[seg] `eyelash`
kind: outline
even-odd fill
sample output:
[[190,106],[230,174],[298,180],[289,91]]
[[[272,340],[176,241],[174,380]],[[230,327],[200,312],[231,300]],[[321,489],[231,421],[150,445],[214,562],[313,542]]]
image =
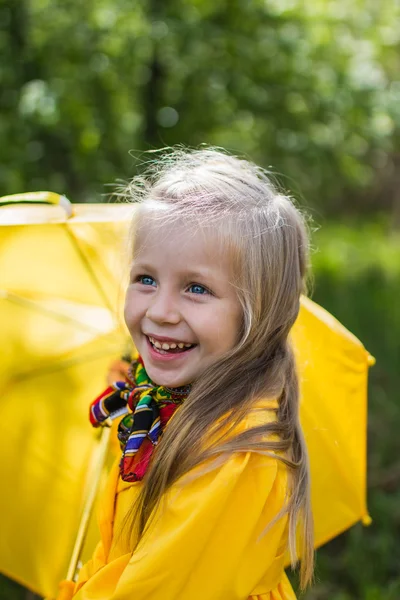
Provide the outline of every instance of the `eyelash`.
[[[193,292],[191,292],[195,295],[213,295],[213,294],[208,288],[203,285],[195,283],[192,283],[186,288],[189,289],[193,287],[198,287],[203,289],[205,291],[200,293],[196,294]],[[146,284],[142,281],[145,279],[150,279],[155,282],[154,278],[148,275],[142,274],[143,275],[139,275],[135,278],[135,282],[141,283],[143,285],[150,287],[153,285],[151,284]]]

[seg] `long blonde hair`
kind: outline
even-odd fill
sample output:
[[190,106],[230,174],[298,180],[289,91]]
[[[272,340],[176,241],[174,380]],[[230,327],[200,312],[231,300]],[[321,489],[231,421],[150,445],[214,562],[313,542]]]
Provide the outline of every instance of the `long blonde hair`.
[[[216,149],[187,150],[178,148],[166,151],[151,164],[145,175],[135,178],[123,192],[128,200],[141,203],[142,211],[149,209],[147,219],[185,219],[189,225],[208,229],[223,237],[235,262],[235,285],[243,310],[243,320],[238,343],[230,352],[207,369],[193,385],[191,393],[164,433],[143,483],[138,502],[130,516],[142,534],[162,496],[178,479],[209,458],[244,451],[272,453],[289,467],[290,497],[286,507],[289,524],[289,547],[293,564],[297,561],[296,544],[296,529],[301,533],[301,586],[305,587],[311,580],[313,571],[313,530],[310,500],[310,488],[308,456],[299,420],[299,391],[294,357],[287,338],[297,316],[308,265],[308,236],[304,218],[288,197],[277,192],[266,171],[251,163]],[[264,397],[278,398],[277,420],[227,438],[222,432],[233,431],[237,423],[249,412],[255,400]],[[202,442],[211,431],[220,435],[218,444],[212,444],[205,448]],[[134,228],[147,226],[142,214]]]

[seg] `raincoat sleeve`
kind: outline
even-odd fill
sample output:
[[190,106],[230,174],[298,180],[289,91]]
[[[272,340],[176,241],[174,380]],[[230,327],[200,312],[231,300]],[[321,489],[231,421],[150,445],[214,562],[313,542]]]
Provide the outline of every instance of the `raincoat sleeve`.
[[[121,575],[111,600],[175,600],[179,598],[218,600],[222,598],[239,599],[247,598],[254,589],[259,587],[259,593],[268,592],[268,586],[275,587],[283,575],[283,556],[286,544],[285,532],[287,517],[280,518],[265,532],[266,527],[282,509],[286,495],[286,467],[276,459],[253,453],[237,453],[216,469],[205,471],[196,478],[190,477],[188,482],[177,482],[166,495],[148,529]],[[265,579],[265,573],[274,565],[271,582]],[[279,560],[279,576],[277,581],[276,560]]]

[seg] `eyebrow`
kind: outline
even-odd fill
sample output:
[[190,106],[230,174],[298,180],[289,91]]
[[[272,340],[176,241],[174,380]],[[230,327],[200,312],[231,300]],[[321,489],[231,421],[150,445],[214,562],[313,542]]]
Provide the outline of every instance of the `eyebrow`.
[[205,270],[189,271],[189,270],[184,272],[184,274],[190,278],[196,279],[199,278],[205,278],[212,277],[213,275],[213,271],[209,269],[203,269]]
[[142,263],[133,259],[131,263],[130,268],[131,271],[136,268],[138,268],[141,270],[145,271],[149,271],[155,269],[151,265],[146,263]]

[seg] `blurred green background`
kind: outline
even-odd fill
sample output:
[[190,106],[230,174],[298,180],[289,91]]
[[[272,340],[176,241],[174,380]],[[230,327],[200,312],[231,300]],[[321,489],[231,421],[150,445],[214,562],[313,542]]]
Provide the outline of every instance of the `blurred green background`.
[[[66,194],[74,202],[106,201],[114,183],[132,177],[142,151],[177,143],[195,146],[201,143],[220,145],[269,167],[278,182],[308,208],[314,220],[313,261],[315,280],[314,299],[328,309],[361,339],[378,361],[370,376],[369,447],[369,507],[374,522],[368,529],[358,525],[318,551],[316,585],[303,596],[308,600],[400,600],[400,153],[400,5],[398,0],[239,0],[12,0],[0,0],[0,195],[46,189]],[[27,600],[35,596],[2,577],[0,581],[0,600]]]

